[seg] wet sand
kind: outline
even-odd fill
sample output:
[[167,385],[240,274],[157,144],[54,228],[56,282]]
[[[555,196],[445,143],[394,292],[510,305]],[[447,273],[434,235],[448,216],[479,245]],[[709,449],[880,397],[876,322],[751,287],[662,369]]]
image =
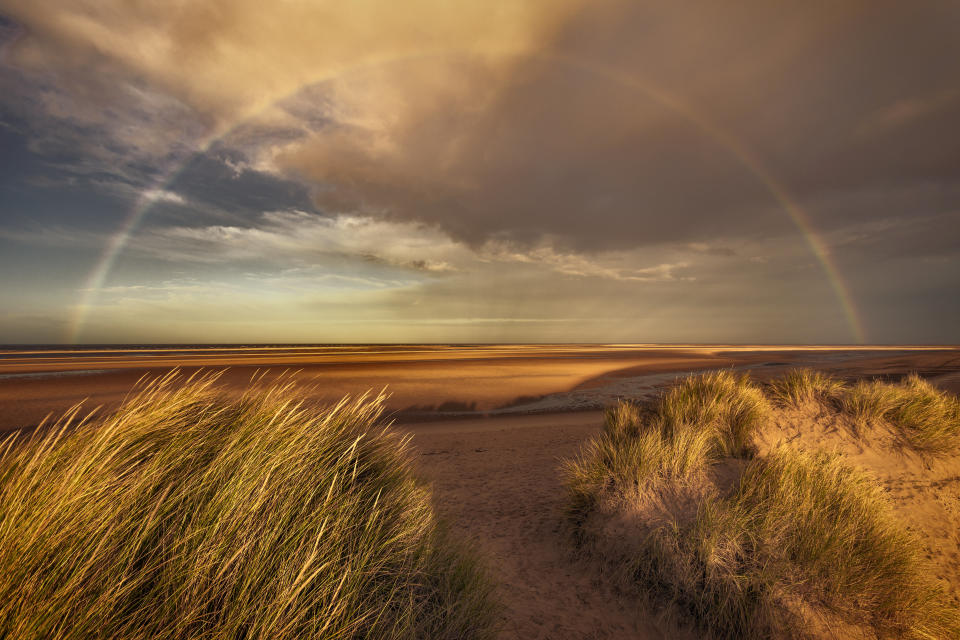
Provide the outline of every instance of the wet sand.
[[738,365],[759,360],[763,356],[747,352],[725,355],[702,349],[564,345],[446,346],[387,346],[296,348],[244,348],[45,351],[12,350],[0,353],[0,431],[35,426],[49,413],[59,414],[85,397],[87,406],[115,407],[142,375],[159,376],[175,367],[188,374],[201,370],[221,372],[225,386],[242,389],[256,372],[268,371],[268,377],[284,373],[311,387],[310,396],[321,402],[332,402],[345,395],[386,389],[390,396],[387,407],[405,421],[483,413],[507,407],[515,407],[552,393],[565,393],[623,370],[635,375]]
[[141,376],[158,376],[176,367],[188,374],[201,370],[221,372],[225,387],[241,390],[255,373],[268,371],[268,377],[284,373],[311,387],[310,396],[320,402],[332,402],[345,395],[385,389],[390,395],[387,406],[399,422],[416,422],[453,417],[599,409],[621,397],[642,396],[684,372],[723,367],[741,368],[762,377],[777,373],[787,366],[815,366],[836,371],[841,375],[893,375],[917,369],[942,378],[947,386],[960,386],[960,350],[954,349],[777,347],[613,345],[372,345],[368,346],[155,348],[49,349],[8,348],[0,351],[0,432],[36,426],[47,414],[57,415],[84,398],[86,407],[115,408]]

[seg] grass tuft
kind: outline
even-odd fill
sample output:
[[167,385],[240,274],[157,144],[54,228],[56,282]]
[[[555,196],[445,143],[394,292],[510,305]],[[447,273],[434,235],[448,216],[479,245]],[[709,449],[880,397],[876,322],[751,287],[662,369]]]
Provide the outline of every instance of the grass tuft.
[[[728,513],[718,532],[712,530],[710,518],[698,519],[693,528],[692,542],[701,543],[711,537],[721,540],[719,546],[736,549],[740,554],[727,554],[726,561],[711,564],[706,581],[717,596],[735,599],[741,593],[740,584],[744,576],[765,597],[738,601],[736,618],[779,636],[787,636],[797,628],[837,618],[848,624],[869,626],[882,637],[945,638],[960,632],[960,619],[926,573],[919,545],[896,521],[878,483],[865,472],[848,465],[838,455],[800,452],[784,447],[753,461],[745,470],[736,493],[718,506]],[[719,619],[717,627],[731,629],[730,620]]]
[[696,480],[711,462],[726,456],[750,456],[753,448],[751,439],[770,410],[764,394],[745,376],[738,377],[728,371],[717,371],[683,379],[658,397],[650,408],[623,401],[606,412],[603,432],[583,449],[578,457],[564,464],[570,501],[568,512],[574,520],[588,513],[602,501],[617,500],[637,495],[652,484],[668,480],[688,482]]
[[769,403],[762,391],[752,383],[747,375],[737,376],[730,371],[722,370],[682,379],[659,398],[655,405],[655,411],[666,434],[692,426],[699,430],[708,430],[713,433],[715,456],[748,456],[752,449],[751,440],[770,412]]
[[564,463],[569,498],[568,513],[573,520],[579,523],[602,504],[634,500],[666,482],[688,483],[696,480],[702,474],[715,450],[715,437],[708,431],[684,427],[673,429],[668,437],[658,427],[642,431],[633,437],[623,438],[617,430],[607,430],[583,448],[578,457]]
[[[564,467],[569,493],[569,512],[578,540],[612,567],[612,575],[623,577],[657,602],[670,604],[714,638],[805,638],[870,635],[921,639],[960,637],[960,614],[931,578],[917,541],[901,527],[876,480],[835,454],[807,453],[781,446],[766,455],[739,462],[729,456],[749,457],[751,436],[771,410],[749,381],[725,372],[683,380],[646,407],[624,405],[608,413],[605,430]],[[879,414],[900,424],[923,424],[949,410],[949,398],[917,378],[900,385],[900,401]],[[790,404],[831,397],[846,399],[849,391],[820,373],[800,372],[773,386],[771,394],[778,403]],[[730,468],[738,475],[728,484]]]
[[885,421],[892,427],[903,445],[919,453],[933,456],[960,453],[960,400],[955,396],[937,388],[929,382],[912,374],[899,384],[876,381],[860,381],[848,389],[839,397],[838,406],[853,422],[855,428],[860,431],[875,423]]
[[771,382],[768,388],[768,393],[778,405],[788,407],[797,408],[812,402],[826,402],[842,393],[845,388],[844,383],[824,373],[809,369],[802,368],[788,371],[784,376]]
[[185,381],[173,374],[141,386],[116,413],[98,421],[78,419],[74,410],[48,430],[5,442],[0,464],[0,637],[46,639],[91,638],[485,638],[493,635],[491,589],[473,556],[448,538],[436,521],[427,491],[414,477],[407,441],[381,427],[382,397],[349,399],[321,410],[298,403],[292,384],[251,388],[242,397],[226,400],[215,387],[216,376],[198,376]]

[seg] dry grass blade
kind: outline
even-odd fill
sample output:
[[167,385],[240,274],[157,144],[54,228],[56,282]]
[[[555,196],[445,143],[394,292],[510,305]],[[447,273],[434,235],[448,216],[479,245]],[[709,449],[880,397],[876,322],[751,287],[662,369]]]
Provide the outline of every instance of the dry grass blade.
[[771,382],[767,391],[778,405],[796,408],[808,403],[817,402],[826,402],[840,394],[845,388],[844,383],[821,372],[803,368],[789,370],[784,376]]
[[219,395],[215,376],[198,376],[186,382],[172,375],[140,385],[116,413],[100,421],[69,425],[70,415],[44,435],[6,444],[0,468],[0,637],[21,639],[114,638],[484,638],[493,635],[491,588],[472,555],[448,539],[435,519],[427,490],[415,479],[407,443],[379,425],[383,398],[357,398],[321,410],[300,404],[290,384],[253,388],[235,400]]

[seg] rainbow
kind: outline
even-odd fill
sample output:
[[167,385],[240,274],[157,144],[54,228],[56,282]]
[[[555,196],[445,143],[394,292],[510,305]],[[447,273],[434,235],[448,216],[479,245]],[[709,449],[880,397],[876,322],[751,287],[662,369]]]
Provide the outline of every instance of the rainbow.
[[854,341],[859,344],[866,343],[866,333],[848,288],[826,245],[817,234],[808,214],[794,199],[783,184],[778,180],[763,166],[755,155],[733,135],[717,126],[676,96],[641,80],[634,74],[628,74],[611,68],[553,54],[549,59],[582,71],[599,75],[630,88],[639,91],[682,116],[734,156],[754,177],[758,179],[780,205],[803,236],[807,245],[821,266],[839,303]]
[[[740,140],[705,117],[677,96],[641,79],[638,75],[593,62],[557,54],[526,53],[531,57],[599,76],[641,93],[681,116],[727,151],[753,176],[762,184],[793,222],[821,267],[840,306],[854,342],[860,344],[866,343],[866,332],[849,290],[827,246],[817,234],[808,214],[795,200],[786,188]],[[117,259],[156,200],[152,193],[165,189],[183,172],[192,158],[209,150],[212,145],[226,137],[244,122],[299,92],[303,87],[333,78],[348,72],[382,63],[452,53],[446,50],[377,59],[353,66],[303,85],[285,96],[254,111],[249,115],[219,132],[206,136],[181,164],[175,165],[158,179],[152,190],[144,191],[125,218],[120,228],[111,238],[85,280],[80,299],[68,324],[65,342],[73,344],[79,340],[90,312]]]
[[153,188],[141,192],[119,229],[111,237],[97,261],[85,279],[80,291],[81,295],[68,324],[66,343],[77,344],[90,311],[94,305],[106,279],[130,238],[145,217],[156,200],[153,194],[167,188],[185,169],[193,157],[209,150],[210,146],[227,134],[217,136],[210,136],[202,140],[199,146],[189,154],[183,162],[175,165],[154,182]]

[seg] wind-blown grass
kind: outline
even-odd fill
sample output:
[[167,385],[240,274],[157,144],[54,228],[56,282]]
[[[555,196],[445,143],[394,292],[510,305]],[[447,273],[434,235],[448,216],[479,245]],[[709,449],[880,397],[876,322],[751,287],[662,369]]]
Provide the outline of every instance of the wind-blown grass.
[[780,407],[797,408],[809,403],[819,403],[822,407],[831,411],[838,411],[849,419],[849,425],[856,434],[865,435],[872,427],[889,426],[895,434],[900,445],[923,455],[936,456],[960,452],[960,402],[956,396],[936,387],[913,373],[898,383],[879,380],[862,380],[850,385],[821,372],[804,369],[795,369],[767,385],[768,393]]
[[[774,636],[808,635],[805,629],[822,624],[869,626],[882,637],[925,638],[949,638],[960,632],[959,618],[926,574],[919,547],[894,518],[878,484],[869,475],[828,454],[809,454],[782,448],[748,465],[734,494],[703,509],[681,544],[693,552],[693,566],[701,565],[705,591],[694,593],[694,605],[717,635]],[[711,600],[728,602],[722,612],[711,605]],[[752,587],[744,591],[744,581]]]
[[773,380],[768,387],[768,392],[779,405],[796,408],[811,402],[826,402],[840,394],[845,388],[843,382],[824,373],[809,369],[802,368],[790,370],[780,378]]
[[317,410],[296,402],[290,384],[252,389],[233,401],[220,396],[210,375],[185,382],[173,374],[140,388],[116,413],[103,420],[78,420],[75,411],[44,432],[5,442],[0,469],[0,638],[479,638],[492,636],[491,590],[473,557],[443,535],[432,511],[427,490],[412,476],[412,459],[405,440],[378,426],[382,409],[381,398],[345,400],[332,407]]
[[770,409],[765,396],[746,376],[737,376],[727,371],[717,371],[682,379],[655,400],[650,407],[643,407],[624,401],[606,412],[604,431],[588,444],[577,458],[564,464],[571,503],[568,510],[574,518],[596,507],[601,498],[643,491],[649,484],[664,480],[687,481],[696,479],[710,463],[728,455],[749,456],[753,450],[751,439]]
[[903,444],[914,451],[930,455],[942,455],[960,452],[960,402],[957,397],[937,388],[927,381],[912,374],[899,384],[876,381],[860,381],[848,389],[839,397],[838,407],[851,418],[857,430],[863,430],[873,423],[884,421],[890,424]]
[[575,522],[580,523],[604,502],[635,499],[660,484],[670,482],[684,484],[697,479],[715,455],[715,436],[709,431],[677,426],[667,434],[660,428],[654,427],[638,432],[632,436],[624,437],[615,424],[608,421],[606,430],[595,439],[586,445],[577,458],[564,464],[569,498],[568,513]]
[[[605,431],[585,446],[577,458],[565,463],[570,516],[578,542],[613,568],[612,572],[657,602],[689,615],[694,624],[716,638],[812,638],[867,631],[880,637],[951,638],[960,635],[960,616],[929,576],[916,540],[900,526],[876,481],[833,454],[805,453],[784,447],[752,459],[752,435],[765,421],[771,408],[748,380],[725,373],[684,380],[645,407],[626,405],[608,412]],[[780,402],[804,402],[808,398],[832,397],[844,390],[824,376],[801,373],[771,393]],[[895,408],[889,410],[927,418],[930,404],[919,403],[920,409]],[[740,475],[731,482],[719,471],[731,462]],[[912,380],[910,397],[924,397],[918,391],[933,388]]]
[[750,453],[752,437],[769,413],[770,406],[762,391],[750,381],[747,375],[737,376],[730,371],[722,370],[682,379],[659,398],[655,407],[655,413],[666,433],[692,425],[699,430],[707,429],[713,433],[715,454],[741,456]]

